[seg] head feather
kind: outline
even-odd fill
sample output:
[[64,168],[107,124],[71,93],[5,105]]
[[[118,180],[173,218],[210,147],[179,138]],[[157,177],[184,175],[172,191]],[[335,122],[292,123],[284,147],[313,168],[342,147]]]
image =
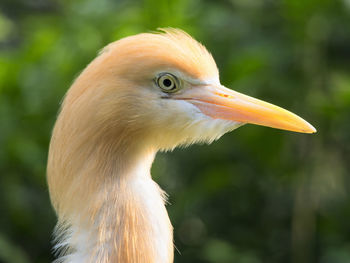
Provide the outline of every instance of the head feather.
[[[144,33],[128,37],[112,43],[105,47],[101,52],[101,56],[109,60],[118,61],[123,64],[124,68],[129,68],[128,65],[136,65],[141,64],[144,70],[145,63],[149,63],[150,68],[154,68],[158,66],[172,68],[179,70],[192,78],[203,79],[207,79],[218,78],[218,70],[215,62],[212,56],[205,47],[185,32],[181,30],[172,28],[160,28],[158,32],[148,33]],[[139,69],[137,65],[135,69]]]

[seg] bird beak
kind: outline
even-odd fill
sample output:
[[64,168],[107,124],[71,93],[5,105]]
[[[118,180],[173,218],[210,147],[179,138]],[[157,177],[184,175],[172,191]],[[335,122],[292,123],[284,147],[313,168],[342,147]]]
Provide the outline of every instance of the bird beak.
[[309,123],[298,116],[284,109],[274,105],[231,90],[223,86],[213,86],[207,85],[200,88],[194,87],[183,94],[184,98],[183,98],[199,108],[202,113],[215,119],[222,119],[245,123],[260,125],[285,130],[304,133],[315,133],[316,129]]

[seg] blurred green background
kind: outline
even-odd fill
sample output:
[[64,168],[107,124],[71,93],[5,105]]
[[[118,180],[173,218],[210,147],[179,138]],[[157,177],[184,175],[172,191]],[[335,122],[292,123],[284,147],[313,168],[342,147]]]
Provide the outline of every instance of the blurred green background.
[[222,83],[231,88],[274,103],[293,111],[312,123],[319,131],[314,135],[306,135],[247,125],[231,133],[209,146],[196,146],[158,155],[152,169],[153,178],[170,194],[169,213],[175,229],[175,262],[229,263],[290,262],[350,263],[350,200],[349,196],[350,140],[350,0],[219,0],[127,1],[97,0],[79,1],[37,0],[1,0],[0,5],[0,263],[50,262],[53,258],[51,251],[51,235],[56,219],[50,204],[45,176],[45,169],[49,139],[61,99],[73,80],[103,46],[122,37],[167,26],[182,28],[204,44],[213,54],[220,70]]

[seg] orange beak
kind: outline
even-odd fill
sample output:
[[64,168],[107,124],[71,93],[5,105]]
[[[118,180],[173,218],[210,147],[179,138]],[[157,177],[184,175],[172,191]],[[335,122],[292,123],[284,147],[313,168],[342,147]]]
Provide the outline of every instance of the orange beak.
[[285,130],[304,133],[315,133],[316,129],[309,123],[298,116],[284,109],[274,105],[248,96],[226,88],[222,86],[217,87],[207,85],[200,88],[193,88],[188,90],[177,99],[187,100],[201,110],[202,113],[215,119],[222,119],[245,123],[249,123],[259,125]]

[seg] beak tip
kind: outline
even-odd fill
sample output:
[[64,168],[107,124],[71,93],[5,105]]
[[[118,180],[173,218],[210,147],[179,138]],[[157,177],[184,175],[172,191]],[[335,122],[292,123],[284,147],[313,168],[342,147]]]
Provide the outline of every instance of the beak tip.
[[309,123],[307,123],[307,124],[308,127],[302,131],[305,133],[312,134],[317,132],[316,128],[314,127]]
[[315,128],[310,132],[313,133],[317,133],[317,130]]

